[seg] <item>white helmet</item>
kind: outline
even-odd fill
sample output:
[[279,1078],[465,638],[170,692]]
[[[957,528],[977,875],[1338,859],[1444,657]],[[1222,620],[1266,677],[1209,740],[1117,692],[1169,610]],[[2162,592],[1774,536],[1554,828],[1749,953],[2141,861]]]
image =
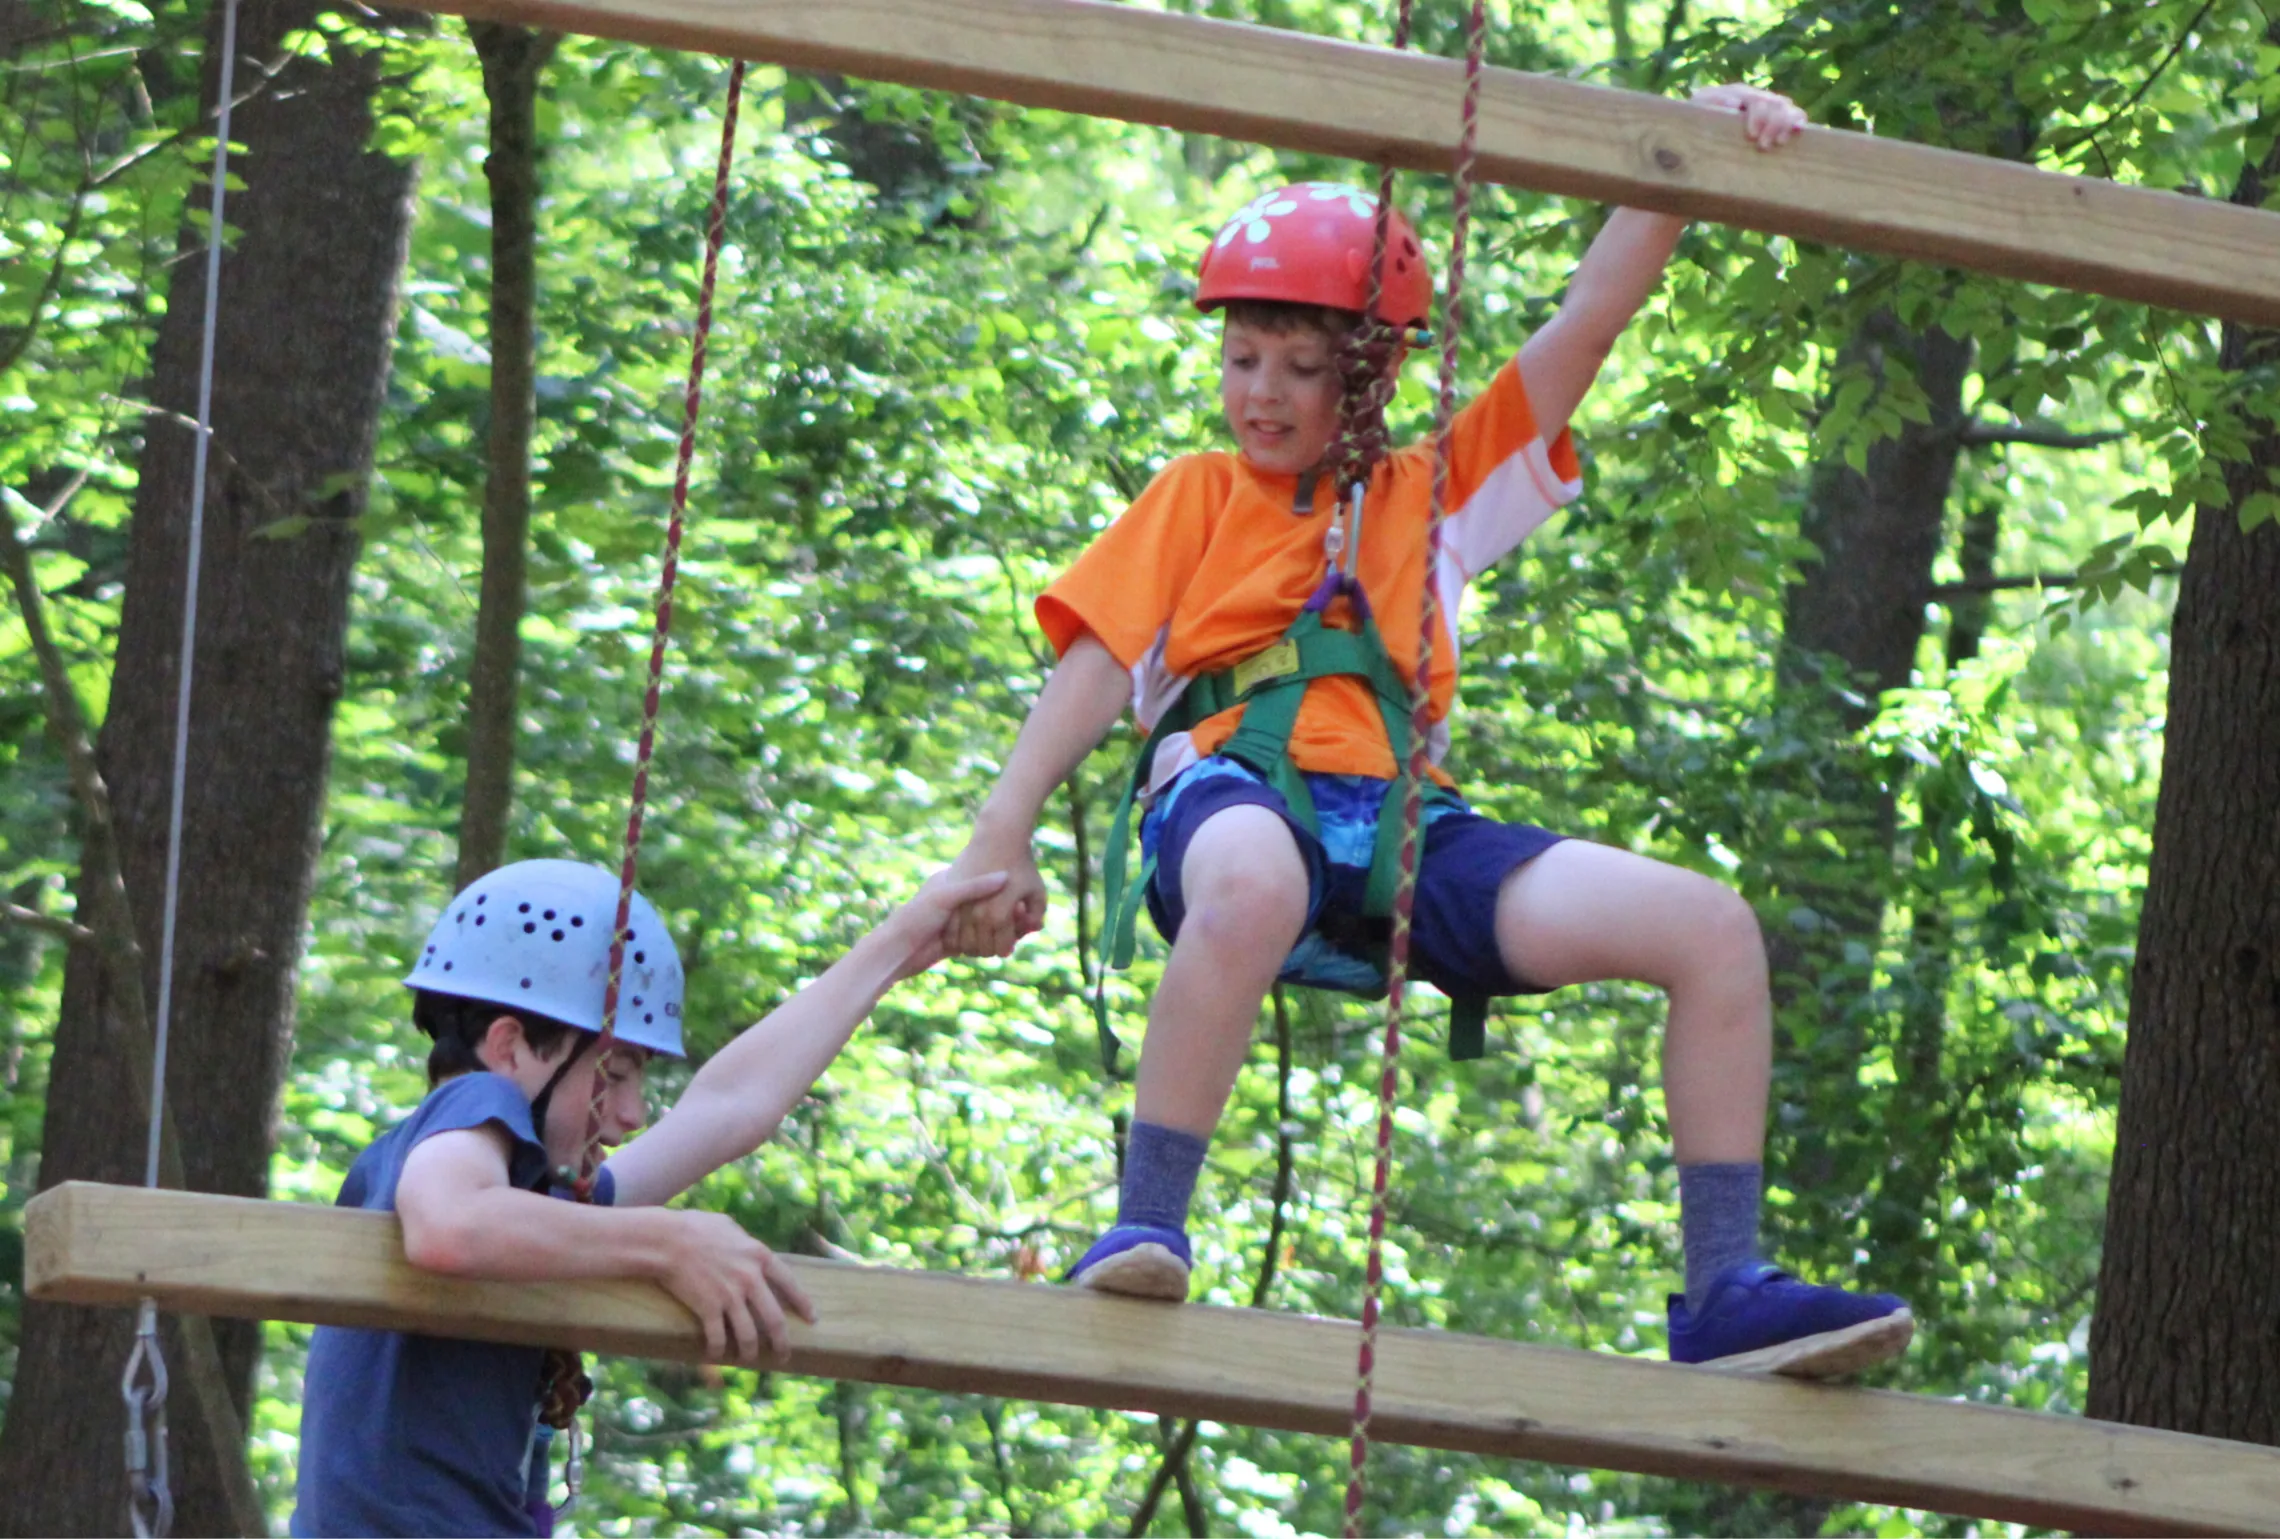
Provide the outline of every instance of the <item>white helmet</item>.
[[[531,1012],[587,1032],[600,1033],[620,878],[602,867],[563,860],[529,860],[494,869],[454,896],[437,922],[412,973],[404,981],[406,986]],[[615,1038],[671,1057],[682,1057],[683,967],[656,907],[636,891],[631,900]]]

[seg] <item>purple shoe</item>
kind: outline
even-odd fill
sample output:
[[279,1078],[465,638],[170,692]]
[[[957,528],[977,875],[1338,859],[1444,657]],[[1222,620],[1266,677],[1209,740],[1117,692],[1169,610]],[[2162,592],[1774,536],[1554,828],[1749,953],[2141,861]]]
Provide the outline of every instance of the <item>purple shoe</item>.
[[1119,1224],[1095,1241],[1064,1279],[1079,1286],[1127,1296],[1185,1302],[1192,1255],[1185,1234],[1177,1230],[1148,1226]]
[[1903,1301],[1892,1294],[1855,1294],[1839,1288],[1809,1285],[1765,1262],[1749,1262],[1725,1269],[1712,1281],[1698,1318],[1688,1310],[1682,1294],[1669,1299],[1669,1343],[1672,1362],[1712,1366],[1727,1371],[1774,1373],[1792,1377],[1819,1379],[1845,1377],[1902,1353],[1913,1335],[1913,1316]]

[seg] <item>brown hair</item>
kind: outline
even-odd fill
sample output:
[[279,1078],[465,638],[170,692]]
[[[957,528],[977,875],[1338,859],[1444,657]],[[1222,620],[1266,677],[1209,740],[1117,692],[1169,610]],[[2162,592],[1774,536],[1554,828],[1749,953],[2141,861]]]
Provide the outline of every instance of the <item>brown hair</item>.
[[1359,313],[1340,308],[1288,301],[1253,299],[1234,299],[1226,302],[1219,310],[1223,320],[1237,322],[1279,336],[1302,330],[1312,330],[1333,344],[1341,344],[1361,320]]
[[509,1015],[521,1023],[525,1041],[541,1058],[551,1055],[566,1038],[579,1033],[577,1028],[523,1009],[421,989],[415,993],[414,1020],[418,1028],[435,1039],[428,1058],[427,1073],[431,1089],[445,1078],[486,1069],[478,1049],[493,1019]]

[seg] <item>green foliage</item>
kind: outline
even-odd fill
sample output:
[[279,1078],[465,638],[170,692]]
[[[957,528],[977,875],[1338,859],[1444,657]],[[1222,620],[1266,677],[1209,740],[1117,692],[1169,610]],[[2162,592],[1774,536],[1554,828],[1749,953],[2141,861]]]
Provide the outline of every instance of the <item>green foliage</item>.
[[[1579,426],[1588,496],[1474,590],[1454,766],[1480,806],[1723,875],[1757,899],[1769,932],[1843,929],[1793,894],[1813,873],[1863,870],[1857,789],[1888,789],[1898,812],[1853,891],[1881,917],[1828,954],[1778,1090],[1773,1227],[1790,1256],[1911,1295],[1926,1339],[1886,1383],[2019,1405],[2078,1410],[2129,966],[2157,777],[2170,549],[2146,533],[2221,498],[2248,431],[2274,416],[2272,380],[2223,373],[2203,323],[1702,227],[1619,350]],[[1189,307],[1191,258],[1216,220],[1272,180],[1362,167],[867,85],[833,89],[758,68],[738,158],[643,872],[690,960],[692,1041],[706,1051],[791,992],[955,850],[1050,662],[1026,616],[1034,595],[1171,455],[1216,442],[1212,336]],[[295,1057],[273,1180],[279,1196],[326,1201],[356,1152],[420,1094],[420,1047],[396,983],[445,891],[461,776],[487,403],[482,87],[457,30],[377,35],[365,20],[327,25],[394,51],[384,147],[422,158],[421,200],[362,562]],[[610,859],[618,847],[724,74],[713,62],[570,39],[547,76],[534,528],[513,854]],[[1111,1212],[1122,1088],[1099,1080],[1086,1005],[1106,814],[1129,744],[1118,737],[1078,774],[1039,835],[1057,901],[1045,932],[1006,964],[948,966],[894,995],[777,1142],[695,1194],[775,1242],[983,1275],[1055,1276]],[[184,11],[83,6],[7,74],[0,253],[0,479],[20,528],[81,471],[86,485],[36,536],[40,571],[91,706],[102,701],[140,417],[131,404],[195,154],[196,26]],[[1502,1005],[1488,1062],[1458,1069],[1418,1042],[1406,1059],[1389,1302],[1394,1321],[1654,1356],[1679,1248],[1652,991],[1609,985]],[[2275,75],[2240,16],[2204,11],[2196,45],[2148,76],[2195,6],[1942,3],[1690,8],[1668,42],[1618,68],[1599,9],[1559,5],[1497,31],[1497,62],[1684,85],[1741,74],[1790,89],[1822,121],[2223,194]],[[1101,1532],[1126,1528],[1162,1450],[1147,1418],[617,1361],[604,1367],[587,1527],[698,1530]],[[1913,376],[1869,377],[1842,348],[1880,310],[1975,341],[1968,405],[1981,420],[2127,430],[2090,452],[1988,447],[1966,457],[1950,506],[2002,510],[1999,571],[2079,574],[2079,586],[1992,596],[1978,655],[1950,664],[1945,612],[1909,688],[1861,706],[1858,733],[1776,684],[1784,592],[1816,557],[1797,532],[1809,478],[1928,418]],[[1196,1236],[1205,1297],[1248,1303],[1264,1260],[1280,1144],[1296,1162],[1269,1303],[1341,1315],[1356,1307],[1374,1081],[1369,1009],[1309,998],[1295,1019],[1287,1088],[1264,1046],[1214,1144]],[[1751,1499],[1645,1479],[1386,1448],[1371,1474],[1379,1524],[1454,1532],[1964,1531],[1942,1518]],[[1477,383],[1547,316],[1597,217],[1559,199],[1484,188],[1469,272],[1466,376]],[[0,620],[0,875],[15,903],[64,910],[76,841],[18,622]],[[1210,1527],[1265,1534],[1337,1525],[1345,1450],[1333,1440],[1207,1425],[1191,1462]],[[0,1226],[30,1192],[61,951],[29,930],[0,927]],[[254,1425],[255,1466],[280,1511],[289,1503],[303,1330],[274,1326]],[[1216,3],[1188,8],[1358,38],[1385,35],[1380,3]],[[1444,261],[1448,187],[1414,176],[1403,192]],[[1109,989],[1134,1032],[1161,948]],[[914,183],[849,161],[883,143],[926,170]],[[0,1383],[14,1332],[14,1277],[0,1248]],[[1458,8],[1431,4],[1420,34],[1453,52]],[[1429,407],[1421,372],[1396,407],[1415,430]],[[1633,6],[1629,26],[1654,44],[1665,8]]]

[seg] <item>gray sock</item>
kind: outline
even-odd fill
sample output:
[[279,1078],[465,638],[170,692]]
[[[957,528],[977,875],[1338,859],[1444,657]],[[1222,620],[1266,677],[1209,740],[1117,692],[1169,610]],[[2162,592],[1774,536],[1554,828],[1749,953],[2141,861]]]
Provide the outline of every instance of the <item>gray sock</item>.
[[1184,1232],[1190,1201],[1208,1145],[1203,1137],[1143,1121],[1134,1121],[1128,1136],[1117,1223],[1145,1225]]
[[1689,1312],[1699,1312],[1709,1285],[1720,1272],[1733,1265],[1758,1259],[1758,1220],[1763,1167],[1757,1163],[1698,1163],[1679,1165],[1686,1299]]

